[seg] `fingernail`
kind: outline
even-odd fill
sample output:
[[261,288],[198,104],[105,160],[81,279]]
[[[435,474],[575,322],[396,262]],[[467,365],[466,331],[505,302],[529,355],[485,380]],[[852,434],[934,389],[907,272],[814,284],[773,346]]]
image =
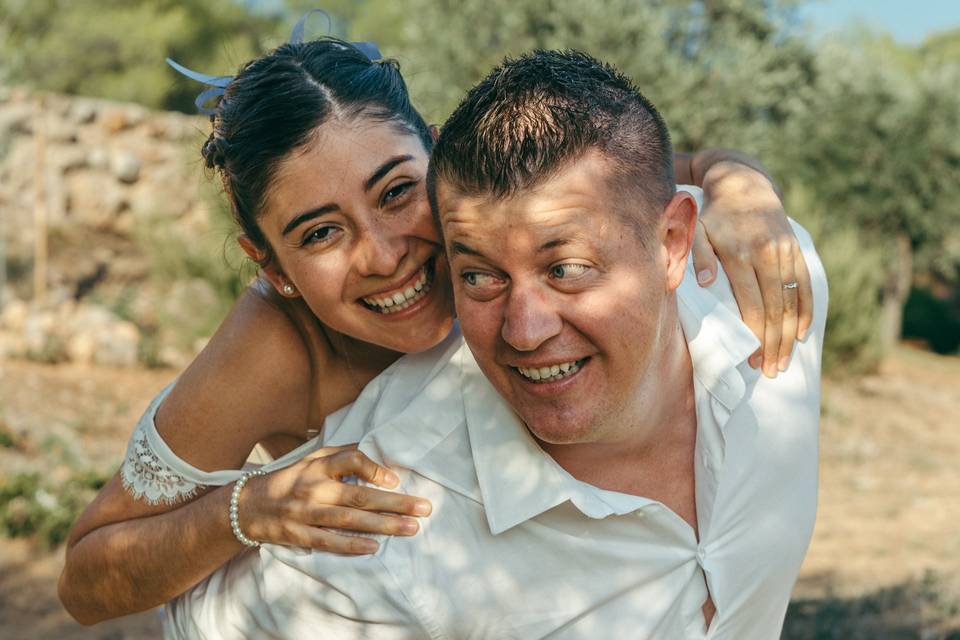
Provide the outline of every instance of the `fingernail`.
[[761,361],[761,357],[759,354],[755,354],[749,357],[748,363],[752,368],[756,369],[760,367]]
[[368,539],[364,539],[358,543],[359,551],[360,553],[369,554],[375,553],[379,548],[379,543],[373,540]]
[[394,472],[390,471],[386,471],[383,479],[385,485],[389,486],[393,486],[399,484],[399,478]]
[[414,504],[413,511],[414,515],[420,516],[424,516],[429,515],[432,510],[432,506],[429,502],[423,501],[418,501]]
[[698,283],[702,285],[710,281],[713,275],[712,271],[708,269],[705,269],[698,272],[697,277]]
[[400,527],[401,533],[405,535],[412,535],[418,532],[419,527],[418,523],[414,520],[404,520]]
[[808,332],[808,328],[803,328],[805,329],[799,331],[798,334],[798,339],[799,341],[803,341],[806,337]]
[[789,356],[784,356],[786,357],[781,358],[778,364],[779,371],[783,372],[787,369],[790,360]]
[[776,365],[772,362],[764,364],[763,372],[766,377],[771,378],[775,378],[777,374],[777,370]]

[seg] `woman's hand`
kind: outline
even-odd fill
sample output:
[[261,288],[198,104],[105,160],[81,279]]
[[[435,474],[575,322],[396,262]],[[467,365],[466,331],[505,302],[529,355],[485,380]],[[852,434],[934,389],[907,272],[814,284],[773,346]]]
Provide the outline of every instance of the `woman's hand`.
[[396,487],[400,480],[395,473],[371,460],[353,445],[342,447],[320,449],[292,466],[262,476],[251,478],[242,491],[239,502],[240,527],[244,534],[256,541],[308,548],[343,554],[368,554],[376,552],[380,544],[369,538],[343,534],[335,530],[378,534],[412,536],[420,529],[415,516],[428,516],[432,508],[428,501],[411,496],[343,482],[344,478],[353,476],[373,485],[388,488]]
[[728,277],[744,321],[762,342],[761,348],[750,357],[749,364],[756,368],[762,365],[764,375],[772,378],[787,367],[795,341],[804,337],[812,321],[812,290],[806,264],[775,187],[766,174],[739,161],[722,161],[711,165],[703,175],[704,207],[696,229],[693,248],[695,270],[700,286],[709,286],[716,278],[718,256]]

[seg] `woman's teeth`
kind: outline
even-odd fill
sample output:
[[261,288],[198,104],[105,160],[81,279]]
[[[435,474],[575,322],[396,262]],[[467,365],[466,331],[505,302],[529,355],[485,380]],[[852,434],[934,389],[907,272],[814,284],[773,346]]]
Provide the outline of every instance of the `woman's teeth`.
[[543,383],[555,381],[576,373],[585,362],[586,358],[580,360],[556,364],[546,367],[534,368],[514,367],[522,376],[530,380]]
[[390,294],[381,294],[376,297],[362,298],[364,303],[381,313],[388,314],[404,310],[417,302],[425,296],[430,289],[431,283],[429,279],[426,265],[424,264],[413,284],[402,290],[398,290]]

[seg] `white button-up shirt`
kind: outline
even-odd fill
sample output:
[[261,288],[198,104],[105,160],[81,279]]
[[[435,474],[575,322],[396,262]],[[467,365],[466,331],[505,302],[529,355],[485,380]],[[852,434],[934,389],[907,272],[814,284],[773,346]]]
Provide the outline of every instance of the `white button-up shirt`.
[[[370,384],[355,403],[327,419],[323,445],[359,441],[366,454],[399,469],[401,491],[430,499],[435,507],[415,537],[384,537],[375,556],[350,557],[271,545],[243,554],[167,607],[169,638],[361,638],[370,639],[549,638],[778,639],[789,598],[812,533],[816,509],[820,363],[827,297],[825,276],[807,233],[796,227],[813,282],[816,315],[808,338],[795,349],[790,367],[775,379],[764,378],[745,361],[760,344],[741,320],[724,274],[707,290],[697,286],[691,263],[677,294],[679,315],[692,360],[698,425],[694,458],[699,538],[682,518],[657,501],[598,488],[573,478],[539,447],[516,415],[486,380],[457,331],[427,353],[404,357]],[[272,465],[282,467],[321,445],[313,441]],[[710,593],[716,613],[708,630],[701,608]]]

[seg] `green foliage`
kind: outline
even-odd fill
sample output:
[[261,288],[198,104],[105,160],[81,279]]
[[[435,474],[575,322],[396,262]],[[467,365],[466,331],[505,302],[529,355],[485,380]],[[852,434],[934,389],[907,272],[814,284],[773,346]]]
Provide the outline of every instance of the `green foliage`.
[[960,346],[960,316],[952,309],[948,303],[933,296],[928,290],[914,288],[907,300],[904,312],[904,337],[924,339],[936,353],[947,354],[956,352]]
[[44,547],[52,548],[65,541],[70,527],[98,490],[104,486],[111,475],[89,470],[72,471],[65,482],[53,482],[46,476],[36,473],[21,473],[0,479],[0,533],[9,537],[22,537],[35,536]]
[[240,3],[225,0],[0,0],[0,15],[4,16],[0,30],[0,66],[10,81],[42,89],[138,102],[153,107],[194,112],[193,98],[198,92],[197,84],[177,75],[162,62],[169,55],[190,67],[213,73],[228,73],[264,50],[264,40],[273,33],[278,21],[273,16],[251,15]]
[[824,371],[838,374],[858,373],[874,369],[883,355],[883,348],[878,320],[880,312],[884,261],[881,249],[872,244],[854,227],[845,221],[839,223],[814,201],[810,190],[797,185],[788,196],[787,207],[811,233],[826,271],[830,290],[823,358]]
[[515,55],[537,48],[574,48],[584,50],[626,72],[665,115],[679,148],[722,144],[757,151],[767,146],[778,120],[791,108],[793,89],[803,80],[810,57],[799,41],[783,35],[782,27],[794,3],[753,0],[728,0],[713,2],[608,0],[586,3],[576,0],[413,0],[403,3],[369,0],[358,9],[350,30],[352,38],[377,40],[385,54],[400,60],[414,96],[427,118],[441,123],[466,91],[506,55]]

